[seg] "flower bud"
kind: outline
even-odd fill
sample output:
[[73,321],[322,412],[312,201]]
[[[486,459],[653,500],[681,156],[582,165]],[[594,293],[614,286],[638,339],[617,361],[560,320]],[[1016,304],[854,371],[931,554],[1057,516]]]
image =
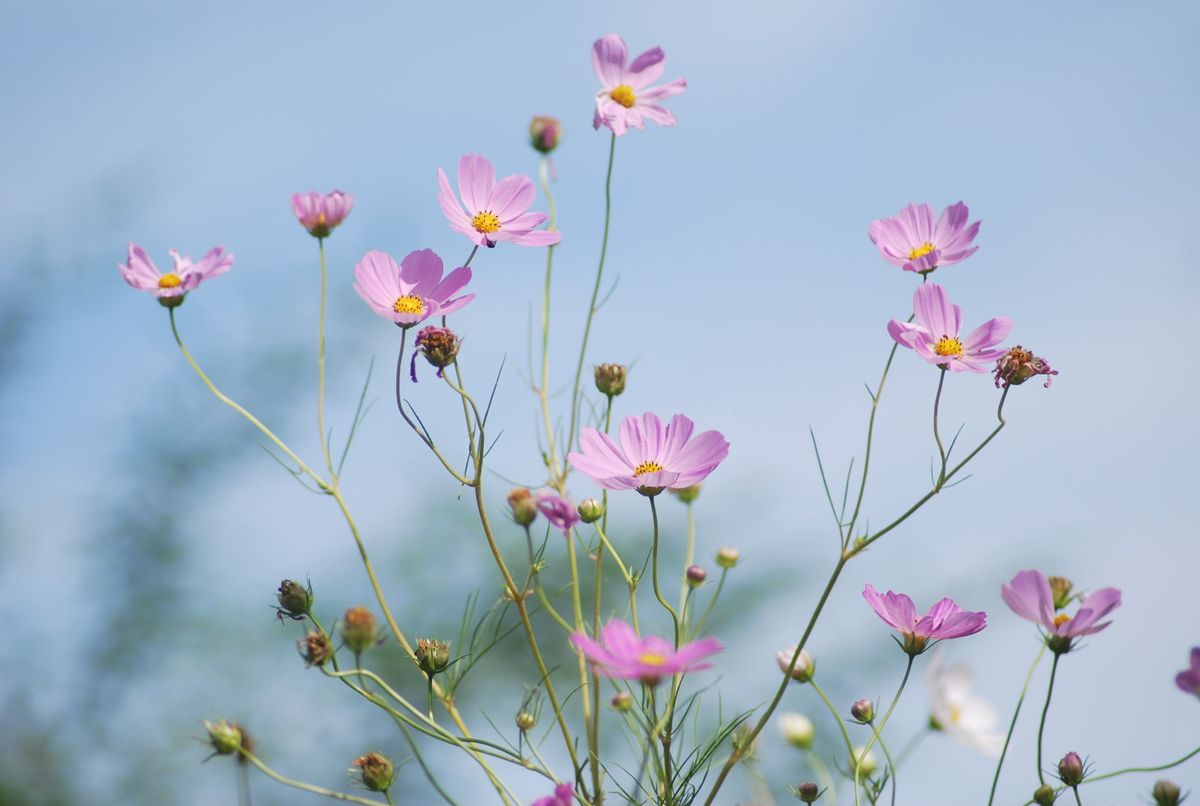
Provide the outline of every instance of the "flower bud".
[[795,796],[801,801],[807,804],[812,804],[821,797],[822,792],[816,783],[810,782],[805,782],[797,786],[794,792]]
[[702,567],[698,565],[691,565],[686,570],[685,574],[687,583],[691,588],[695,588],[701,585],[705,580],[707,576],[706,570]]
[[744,723],[737,726],[734,730],[731,737],[733,757],[739,761],[749,761],[755,757],[757,749],[756,741],[753,735],[753,730],[750,725]]
[[740,554],[737,549],[729,547],[724,547],[718,550],[716,557],[716,562],[719,567],[726,569],[731,569],[735,567],[739,560]]
[[855,746],[851,755],[850,762],[850,770],[853,774],[855,767],[858,767],[863,777],[870,777],[877,769],[877,761],[874,753],[870,751],[864,752],[865,748],[861,746]]
[[1058,764],[1058,770],[1060,779],[1065,785],[1073,787],[1079,784],[1084,780],[1085,772],[1083,761],[1077,753],[1071,751],[1062,758]]
[[418,666],[427,675],[431,677],[445,670],[450,662],[450,652],[451,646],[450,642],[427,639],[419,639],[415,653]]
[[865,724],[871,723],[875,718],[874,703],[869,699],[861,699],[852,704],[850,711],[853,719],[860,723]]
[[368,790],[382,792],[387,791],[392,785],[396,776],[396,771],[391,761],[380,753],[372,752],[363,755],[354,760],[350,772],[358,774],[364,787]]
[[670,490],[682,503],[689,504],[698,499],[701,489],[701,484],[697,483],[687,487]]
[[313,601],[313,597],[311,587],[306,587],[290,579],[284,579],[280,584],[277,594],[278,607],[276,609],[280,619],[286,617],[295,620],[301,620],[310,612]]
[[610,398],[621,395],[625,388],[627,372],[626,367],[619,364],[601,364],[594,367],[594,376],[597,389],[603,394]]
[[1073,584],[1070,580],[1059,576],[1050,576],[1047,580],[1050,586],[1052,592],[1055,610],[1060,610],[1066,607],[1071,601]]
[[529,526],[536,518],[538,514],[538,509],[530,490],[526,488],[515,488],[508,494],[507,499],[514,521],[521,526]]
[[577,512],[582,522],[588,524],[594,523],[600,520],[604,516],[605,508],[602,502],[594,498],[586,498],[577,506]]
[[537,718],[535,714],[529,711],[522,710],[517,713],[515,720],[516,725],[520,731],[527,732],[536,726]]
[[561,126],[557,118],[546,116],[537,116],[532,119],[529,128],[530,142],[534,149],[543,154],[549,154],[558,146],[561,133]]
[[438,369],[437,375],[441,378],[441,371],[455,360],[462,340],[448,328],[433,326],[428,326],[419,331],[415,343],[418,352],[422,354],[430,364]]
[[207,732],[211,746],[217,755],[228,755],[237,753],[242,746],[243,738],[242,731],[237,724],[222,719],[215,722],[204,720],[204,726]]
[[1057,796],[1053,787],[1046,785],[1041,785],[1033,794],[1033,801],[1039,806],[1053,806]]
[[612,697],[610,703],[612,708],[619,712],[628,712],[633,706],[633,698],[627,691],[620,691]]
[[378,624],[374,616],[367,608],[359,606],[350,608],[344,613],[341,632],[345,644],[357,655],[378,644],[380,640]]
[[[802,650],[791,668],[790,676],[797,682],[805,683],[812,679],[815,672],[815,662],[806,650]],[[776,653],[777,663],[781,671],[788,675],[793,656],[797,653],[794,645]]]
[[318,666],[323,666],[333,654],[334,650],[331,642],[325,633],[317,630],[312,630],[307,633],[305,637],[297,642],[301,656],[305,661],[307,667]]
[[1021,384],[1033,377],[1040,375],[1048,376],[1044,386],[1048,388],[1051,384],[1052,376],[1059,374],[1057,370],[1052,369],[1045,359],[1037,356],[1019,345],[1005,352],[998,360],[994,372],[995,386],[998,388]]
[[1181,791],[1179,786],[1167,780],[1159,780],[1154,785],[1152,792],[1152,796],[1156,806],[1178,806],[1182,801]]
[[806,750],[811,748],[815,734],[815,727],[809,718],[799,713],[791,712],[780,714],[778,720],[779,731],[783,739],[795,747]]

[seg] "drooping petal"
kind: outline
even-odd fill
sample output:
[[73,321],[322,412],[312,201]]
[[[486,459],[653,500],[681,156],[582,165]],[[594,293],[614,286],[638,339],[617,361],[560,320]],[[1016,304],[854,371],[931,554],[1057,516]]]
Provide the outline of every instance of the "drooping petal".
[[977,354],[1003,341],[1011,331],[1012,323],[1010,319],[1002,316],[993,318],[974,329],[968,336],[963,345],[965,352],[969,355]]

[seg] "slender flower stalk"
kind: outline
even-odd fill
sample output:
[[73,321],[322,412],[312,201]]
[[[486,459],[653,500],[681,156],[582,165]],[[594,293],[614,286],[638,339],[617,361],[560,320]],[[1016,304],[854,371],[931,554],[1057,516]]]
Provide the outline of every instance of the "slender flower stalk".
[[[881,735],[906,687],[916,656],[909,654],[905,671],[898,689],[878,726],[871,722],[872,736],[861,752],[855,755],[860,762],[854,765],[854,782],[856,806],[859,804],[859,790],[862,771],[862,765],[861,760],[865,758],[877,740],[881,740]],[[894,768],[893,770],[893,787],[894,783]]]
[[1043,736],[1055,681],[1057,666],[1062,654],[1054,653],[1046,697],[1039,724],[1037,739],[1037,771],[1039,782],[1045,785],[1045,778],[1042,765],[1043,753]]
[[1013,714],[996,767],[991,788],[989,795],[988,806],[992,806],[1002,769],[1016,724],[1035,671],[1046,651],[1046,647],[1043,643],[1026,675],[1022,689],[1014,710]]

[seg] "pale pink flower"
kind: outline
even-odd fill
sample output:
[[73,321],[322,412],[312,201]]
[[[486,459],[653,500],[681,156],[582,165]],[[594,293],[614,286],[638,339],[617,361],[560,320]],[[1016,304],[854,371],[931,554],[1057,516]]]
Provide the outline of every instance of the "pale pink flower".
[[355,267],[355,289],[368,305],[380,315],[392,321],[402,328],[409,328],[432,316],[444,316],[460,309],[470,302],[476,295],[470,294],[454,297],[470,281],[472,274],[470,267],[459,267],[443,278],[443,263],[440,257],[429,248],[409,253],[398,266],[392,255],[381,251],[369,251]]
[[465,235],[478,246],[494,247],[498,242],[505,241],[527,246],[549,246],[561,241],[561,232],[536,229],[548,219],[547,213],[527,212],[536,195],[533,181],[523,175],[511,175],[497,182],[493,165],[487,158],[469,153],[459,160],[458,179],[461,203],[452,190],[445,172],[439,168],[438,177],[440,189],[438,201],[452,228]]
[[659,103],[664,99],[681,93],[687,88],[686,80],[681,78],[656,86],[649,86],[662,77],[665,70],[665,55],[661,48],[655,47],[644,52],[627,65],[628,53],[624,40],[616,34],[606,34],[593,44],[592,59],[594,70],[602,86],[595,97],[594,127],[608,126],[617,137],[625,134],[629,126],[642,130],[646,119],[663,126],[673,126],[676,121],[674,114]]
[[353,207],[354,197],[339,190],[324,195],[314,191],[292,194],[292,207],[295,217],[310,234],[318,238],[328,237],[333,229],[342,223]]
[[960,201],[947,207],[934,223],[932,208],[927,204],[909,204],[897,216],[872,222],[868,230],[869,237],[886,260],[909,271],[925,274],[939,267],[959,262],[972,255],[978,248],[971,245],[979,230],[981,222],[968,223],[969,214],[967,206]]
[[961,336],[962,324],[961,308],[951,303],[942,287],[928,281],[917,288],[913,298],[914,322],[906,322],[894,319],[888,323],[888,332],[897,343],[911,349],[924,360],[951,372],[968,371],[978,373],[989,372],[988,364],[1005,354],[1005,350],[994,348],[1009,335],[1012,325],[1008,317],[995,317],[973,330],[964,340]]
[[920,654],[930,646],[929,642],[965,637],[976,633],[986,628],[986,612],[963,611],[952,599],[944,598],[939,601],[923,616],[918,613],[911,598],[904,594],[897,594],[889,590],[886,594],[880,594],[868,583],[863,592],[863,597],[883,621],[901,633],[904,639],[901,645],[904,651],[912,655]]
[[554,526],[561,530],[566,537],[570,538],[570,531],[581,521],[576,506],[567,499],[547,491],[537,493],[535,499],[538,509]]
[[594,666],[597,671],[612,678],[637,680],[647,685],[656,685],[662,678],[709,668],[702,660],[723,650],[723,645],[714,638],[705,638],[687,643],[676,649],[671,642],[656,636],[639,636],[629,624],[614,619],[602,628],[599,643],[581,633],[572,633],[571,642]]
[[189,257],[181,256],[175,248],[168,251],[174,262],[173,270],[161,273],[140,245],[130,242],[128,249],[127,263],[118,265],[122,277],[131,287],[153,293],[165,307],[174,307],[182,303],[184,296],[205,280],[227,272],[231,267],[234,259],[232,254],[226,254],[222,246],[213,247],[199,262],[193,263]]

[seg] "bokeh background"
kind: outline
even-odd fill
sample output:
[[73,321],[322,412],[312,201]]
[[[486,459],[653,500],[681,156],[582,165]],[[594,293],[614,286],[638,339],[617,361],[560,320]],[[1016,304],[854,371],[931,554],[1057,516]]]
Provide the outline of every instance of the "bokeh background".
[[[195,256],[219,242],[237,254],[234,271],[190,297],[179,318],[185,339],[219,384],[264,417],[306,457],[318,455],[313,415],[317,247],[289,215],[289,193],[339,187],[357,195],[355,212],[331,240],[330,421],[342,439],[372,358],[371,409],[343,481],[401,621],[411,635],[455,633],[467,594],[491,600],[498,587],[469,507],[389,407],[397,334],[354,296],[352,265],[368,249],[434,248],[453,265],[467,249],[437,208],[435,171],[469,150],[490,155],[502,174],[537,170],[524,133],[531,114],[559,115],[567,131],[555,161],[563,244],[556,256],[552,358],[556,389],[569,379],[599,245],[607,135],[591,131],[591,40],[619,31],[635,53],[658,43],[668,52],[667,77],[687,76],[675,129],[634,132],[618,143],[608,276],[619,282],[597,320],[587,360],[636,363],[620,412],[684,412],[727,435],[734,448],[698,502],[700,556],[730,544],[743,551],[714,631],[730,644],[715,668],[725,710],[757,706],[774,686],[773,650],[796,639],[835,555],[835,537],[808,442],[812,424],[835,476],[862,447],[868,395],[888,349],[885,321],[907,312],[914,278],[880,260],[865,235],[867,223],[912,201],[967,202],[984,223],[976,257],[939,275],[972,323],[1000,313],[1014,318],[1014,336],[1063,370],[1050,391],[1030,383],[1010,396],[1010,427],[979,460],[974,473],[850,567],[811,643],[836,702],[891,695],[904,663],[858,594],[864,583],[911,592],[921,605],[945,594],[992,615],[988,631],[947,649],[975,667],[980,691],[1008,713],[1037,645],[1033,629],[1003,608],[998,586],[1022,567],[1068,575],[1083,587],[1121,586],[1126,598],[1113,626],[1063,662],[1047,732],[1047,756],[1077,749],[1101,769],[1166,761],[1197,745],[1197,706],[1171,684],[1200,635],[1194,604],[1197,517],[1194,330],[1197,290],[1199,8],[1194,3],[800,3],[408,4],[50,2],[7,5],[0,31],[0,177],[0,491],[0,594],[7,634],[0,646],[0,803],[235,803],[234,765],[205,759],[200,720],[226,714],[250,725],[269,764],[319,784],[345,788],[347,762],[368,749],[410,755],[386,720],[294,657],[295,627],[276,624],[269,606],[280,577],[311,577],[327,619],[372,597],[333,504],[303,491],[259,449],[250,428],[209,396],[174,350],[163,309],[121,283],[115,267],[132,239],[163,261],[170,246]],[[524,375],[543,252],[506,246],[478,256],[472,305],[457,317],[471,386],[485,391],[500,367],[489,496],[498,515],[509,479],[537,483],[536,416]],[[902,353],[886,390],[866,514],[880,524],[901,510],[928,484],[933,371]],[[934,735],[902,770],[901,804],[984,803],[993,761]],[[495,654],[465,693],[467,719],[487,732],[481,709],[506,731],[533,670],[518,646]],[[945,418],[969,442],[987,432],[997,394],[987,377],[951,378]],[[998,803],[1023,802],[1034,787],[1033,706],[1024,714]],[[760,766],[780,803],[808,770],[772,729],[763,733]],[[484,780],[454,754],[429,750],[459,803],[489,802]],[[413,401],[448,441],[462,425],[442,386],[422,382]],[[1152,777],[1127,777],[1086,792],[1090,805],[1145,802]],[[632,547],[647,530],[644,501],[616,497],[613,536]],[[893,745],[920,731],[929,709],[919,680],[895,713]],[[784,707],[813,715],[829,754],[837,737],[809,690],[794,688]],[[401,772],[401,803],[435,802],[414,763]],[[317,802],[255,778],[255,804]],[[719,802],[769,803],[738,774]],[[676,557],[684,514],[677,504],[664,517]],[[378,663],[399,679],[409,675],[388,645]],[[544,789],[532,776],[512,776],[529,799]],[[1172,773],[1182,783],[1200,784],[1195,764]],[[501,528],[519,555],[520,533]]]

